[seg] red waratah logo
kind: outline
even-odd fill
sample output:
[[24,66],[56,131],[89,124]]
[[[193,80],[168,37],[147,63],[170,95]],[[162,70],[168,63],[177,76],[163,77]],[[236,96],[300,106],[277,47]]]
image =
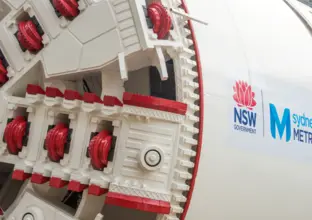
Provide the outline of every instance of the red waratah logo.
[[252,110],[256,105],[257,104],[254,98],[255,97],[255,93],[252,90],[251,86],[246,83],[248,82],[241,81],[237,81],[234,87],[233,88],[235,93],[233,97],[239,107],[245,107],[250,110]]

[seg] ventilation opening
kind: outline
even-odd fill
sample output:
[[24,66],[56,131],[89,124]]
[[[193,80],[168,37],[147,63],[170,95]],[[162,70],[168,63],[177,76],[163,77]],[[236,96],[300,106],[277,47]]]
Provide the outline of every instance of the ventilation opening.
[[75,219],[84,220],[89,220],[98,219],[97,216],[101,211],[104,205],[105,195],[99,196],[89,195],[87,190],[85,190],[82,195],[83,197],[77,212],[75,214]]
[[173,61],[169,60],[166,64],[169,78],[165,81],[162,81],[159,76],[159,73],[156,67],[150,67],[150,86],[151,96],[172,100],[176,101],[176,91],[175,78]]
[[15,200],[17,196],[25,182],[21,181],[14,180],[11,178],[13,173],[14,165],[12,164],[4,163],[0,162],[0,206],[4,212],[5,211],[12,205],[12,204]]
[[78,208],[82,198],[83,194],[83,192],[77,192],[71,191],[67,191],[67,193],[64,198],[63,197],[62,203],[71,208],[75,210],[77,210],[77,208]]
[[9,66],[7,61],[2,51],[0,49],[0,59],[2,63],[2,64],[5,68],[6,70],[8,67]]
[[146,1],[146,5],[148,5],[154,2],[162,2],[160,0],[156,1],[158,0],[146,0],[145,3]]
[[73,199],[74,193],[74,191],[70,196],[70,191],[68,191],[66,187],[60,188],[54,188],[49,186],[49,182],[45,184],[32,184],[32,187],[38,197],[39,198],[40,198],[44,201],[46,201],[56,208],[62,210],[63,212],[68,214],[74,216],[77,208],[77,205],[80,203],[77,199],[78,204],[76,204],[74,197]]
[[67,124],[65,125],[69,125],[70,121],[69,116],[68,114],[59,113],[55,118],[55,124],[62,123]]
[[116,147],[117,138],[118,137],[114,136],[112,138],[112,143],[111,148],[108,155],[108,161],[111,162],[113,161]]
[[3,0],[0,0],[0,21],[10,13],[11,9]]
[[30,18],[29,14],[25,11],[23,11],[16,17],[16,21],[17,23],[21,21],[25,21],[30,19]]
[[7,75],[8,71],[7,70],[8,66],[9,66],[7,61],[2,51],[0,49],[0,86],[1,86],[7,82],[8,81],[8,77]]
[[14,113],[14,117],[19,116],[23,116],[25,119],[27,123],[26,127],[25,134],[23,137],[23,147],[27,147],[28,143],[29,136],[30,124],[32,124],[28,121],[28,117],[29,113],[27,112],[27,108],[22,107],[18,107],[15,111]]
[[151,92],[150,91],[150,82],[149,67],[144,67],[144,68],[134,71],[130,72],[128,75],[128,79],[124,84],[124,85],[126,92],[135,93],[143,95],[147,95],[149,96]]
[[127,220],[131,219],[140,220],[156,220],[158,214],[154,213],[145,212],[133,209],[129,209],[121,207],[108,205],[105,205],[102,211],[103,215],[105,216],[105,220],[117,220],[115,219],[122,220]]
[[176,94],[175,75],[174,70],[173,59],[166,62],[168,74],[168,80],[162,81],[160,77],[159,72],[156,67],[151,67],[153,66],[143,68],[129,73],[129,79],[125,83],[125,89],[127,92],[144,95],[167,99],[176,101]]
[[44,76],[44,71],[41,63],[39,62],[30,69],[22,76],[16,76],[14,77],[19,77],[19,79],[15,81],[15,83],[7,90],[8,95],[11,95],[17,97],[25,97],[26,95],[26,93],[27,85],[30,84],[38,85],[43,88],[44,87],[43,84],[42,76]]
[[312,1],[310,0],[297,0],[301,2],[302,2],[302,3],[307,5],[312,8]]
[[27,109],[28,108],[22,107],[17,107],[13,114],[13,116],[14,118],[18,116],[22,116],[26,118],[27,119],[28,117],[29,112],[28,114]]
[[101,97],[102,89],[102,81],[101,74],[100,72],[87,76],[85,76],[82,81],[83,90],[84,92],[93,93],[97,95],[99,97]]

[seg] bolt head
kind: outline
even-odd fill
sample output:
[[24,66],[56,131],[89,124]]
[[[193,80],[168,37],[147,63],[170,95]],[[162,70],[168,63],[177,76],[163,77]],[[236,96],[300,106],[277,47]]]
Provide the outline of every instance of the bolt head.
[[28,213],[24,215],[22,220],[35,220],[34,216],[30,213]]
[[145,157],[146,161],[146,163],[150,166],[155,166],[160,163],[161,159],[160,154],[156,151],[149,151],[149,153],[148,151]]

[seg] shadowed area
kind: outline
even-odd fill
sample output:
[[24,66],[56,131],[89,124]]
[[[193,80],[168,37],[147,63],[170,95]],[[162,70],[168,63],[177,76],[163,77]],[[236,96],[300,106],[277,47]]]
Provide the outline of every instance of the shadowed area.
[[152,213],[144,212],[137,210],[133,209],[129,209],[115,206],[107,205],[105,205],[102,211],[105,220],[117,220],[115,219],[122,220],[127,220],[131,219],[136,220],[156,220],[157,215],[156,213]]

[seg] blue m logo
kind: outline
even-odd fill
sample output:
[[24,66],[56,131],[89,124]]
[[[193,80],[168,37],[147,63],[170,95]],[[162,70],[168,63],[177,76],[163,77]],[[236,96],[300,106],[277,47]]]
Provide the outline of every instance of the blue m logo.
[[278,131],[279,138],[282,139],[286,129],[286,142],[290,141],[291,135],[291,127],[290,114],[290,110],[287,108],[285,108],[283,114],[282,119],[281,121],[279,117],[276,108],[273,104],[270,104],[270,126],[271,134],[274,139],[276,139],[276,131]]

